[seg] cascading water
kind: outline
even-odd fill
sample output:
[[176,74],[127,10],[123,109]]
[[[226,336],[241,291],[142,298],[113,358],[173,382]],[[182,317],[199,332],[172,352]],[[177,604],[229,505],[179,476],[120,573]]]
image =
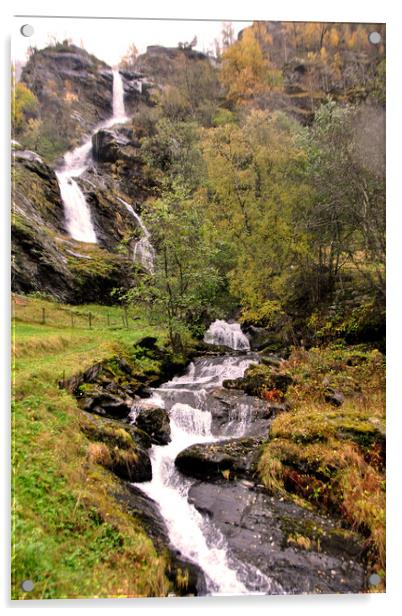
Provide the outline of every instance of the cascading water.
[[[279,592],[271,580],[254,567],[240,562],[228,552],[226,541],[221,533],[208,519],[204,518],[188,500],[188,492],[193,482],[184,476],[176,469],[174,462],[179,452],[192,444],[222,440],[222,436],[213,436],[211,430],[212,415],[205,407],[206,398],[213,389],[221,385],[224,379],[240,377],[251,363],[257,361],[255,357],[226,355],[221,357],[197,359],[190,365],[185,375],[173,379],[156,390],[151,401],[167,409],[170,415],[171,433],[171,442],[165,446],[153,446],[151,452],[153,480],[136,486],[159,504],[160,511],[165,520],[173,546],[181,552],[183,556],[199,565],[205,573],[208,593],[213,594],[233,594],[266,593]],[[236,434],[245,431],[247,419],[243,413]],[[134,407],[132,414],[133,422],[137,411]]]
[[[95,231],[92,223],[90,210],[83,193],[75,179],[81,176],[87,170],[92,146],[92,136],[90,136],[84,144],[65,154],[62,168],[56,174],[65,211],[66,225],[67,230],[73,239],[84,242],[91,243],[97,243]],[[113,114],[111,118],[97,127],[92,134],[99,130],[127,120],[124,105],[124,92],[122,79],[118,70],[113,70]]]
[[135,219],[142,230],[143,237],[135,243],[133,257],[133,261],[141,264],[145,270],[152,274],[154,273],[155,251],[149,239],[150,234],[139,215],[135,211],[133,207],[122,199],[118,197],[118,199],[126,208]]
[[237,350],[250,350],[250,344],[248,338],[242,333],[239,323],[231,323],[221,320],[216,320],[211,324],[204,337],[204,341],[210,344],[222,345]]

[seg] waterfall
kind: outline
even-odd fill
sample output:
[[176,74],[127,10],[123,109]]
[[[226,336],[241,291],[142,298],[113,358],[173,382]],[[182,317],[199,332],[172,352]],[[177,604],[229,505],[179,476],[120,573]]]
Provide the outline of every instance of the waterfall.
[[[207,393],[222,384],[224,379],[242,376],[245,370],[256,359],[242,356],[225,356],[205,359],[196,359],[189,367],[184,375],[173,379],[156,390],[151,401],[170,410],[171,442],[165,446],[153,446],[151,450],[152,469],[153,479],[149,482],[136,484],[141,490],[158,503],[168,529],[171,542],[184,556],[199,565],[205,572],[208,594],[249,594],[254,592],[269,593],[273,591],[272,581],[255,568],[242,563],[228,553],[226,540],[220,531],[207,519],[200,514],[195,507],[188,502],[188,492],[193,482],[184,476],[176,469],[174,461],[178,453],[187,447],[196,443],[211,442],[219,439],[211,434],[211,413],[202,407]],[[243,426],[247,418],[242,417]],[[188,397],[189,392],[195,395]]]
[[206,343],[226,346],[235,350],[250,350],[250,345],[249,340],[241,330],[239,323],[228,323],[223,320],[216,320],[211,324],[204,337]]
[[149,240],[150,234],[139,215],[135,211],[133,207],[125,201],[119,197],[117,197],[118,199],[126,208],[135,219],[141,229],[143,236],[141,239],[136,241],[133,256],[133,261],[141,264],[147,272],[154,274],[155,250]]
[[64,157],[64,162],[62,170],[56,173],[64,206],[67,231],[73,239],[84,242],[91,243],[96,243],[96,234],[91,219],[90,211],[84,195],[78,184],[74,179],[82,175],[87,168],[87,161],[92,147],[91,138],[81,146],[70,152],[67,152]]
[[64,207],[67,231],[74,240],[90,243],[96,243],[97,241],[89,207],[82,191],[75,179],[81,176],[88,169],[92,145],[92,134],[103,128],[107,128],[117,123],[125,122],[128,118],[125,114],[123,80],[118,70],[113,70],[113,113],[111,118],[97,126],[91,135],[84,144],[65,154],[62,167],[56,174]]
[[123,80],[120,73],[118,69],[113,69],[113,117],[114,123],[123,122],[127,121],[127,117],[125,112],[124,95],[124,87]]

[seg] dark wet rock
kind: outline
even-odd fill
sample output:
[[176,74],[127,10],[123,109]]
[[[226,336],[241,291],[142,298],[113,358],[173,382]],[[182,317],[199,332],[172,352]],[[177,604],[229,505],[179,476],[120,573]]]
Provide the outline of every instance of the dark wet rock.
[[137,347],[148,350],[152,350],[153,351],[158,350],[157,339],[156,337],[150,336],[146,336],[141,339],[137,342],[136,343],[136,347]]
[[165,445],[171,441],[170,433],[171,434],[169,417],[165,409],[163,409],[146,401],[142,401],[134,405],[134,409],[136,413],[135,423],[137,427],[146,432],[150,436],[152,443],[159,445]]
[[16,214],[24,215],[32,223],[36,222],[39,226],[43,224],[58,231],[64,231],[64,208],[56,175],[52,168],[45,163],[39,155],[31,151],[23,150],[13,152],[14,198],[15,202]]
[[253,325],[249,325],[248,327],[244,328],[246,335],[249,340],[251,349],[257,351],[267,347],[271,344],[276,345],[278,341],[276,334],[270,330],[265,328],[259,327]]
[[274,390],[285,394],[289,386],[292,382],[292,377],[285,371],[265,365],[251,365],[245,372],[243,377],[236,379],[230,379],[223,381],[223,387],[230,389],[240,389],[252,396],[258,396],[262,395],[264,391],[270,391]]
[[93,387],[95,388],[87,389],[85,398],[83,398],[81,402],[82,408],[86,411],[95,413],[103,416],[121,419],[128,417],[132,406],[132,401],[129,399],[124,399],[104,389]]
[[127,456],[119,454],[116,450],[111,450],[111,461],[110,470],[122,479],[132,482],[144,482],[152,480],[152,466],[148,451],[137,446],[132,456]]
[[133,369],[132,367],[124,357],[120,357],[118,360],[119,368],[128,375],[132,375]]
[[211,428],[214,435],[222,435],[229,436],[238,434],[241,429],[243,435],[255,435],[266,436],[272,419],[280,412],[286,410],[285,405],[277,403],[270,403],[254,396],[249,396],[242,391],[233,389],[217,388],[208,395],[205,404],[206,408],[211,412],[212,418],[212,424]]
[[[166,525],[160,513],[157,503],[147,496],[138,488],[129,484],[124,486],[123,491],[115,495],[117,500],[125,507],[127,511],[142,523],[148,535],[152,540],[159,552],[168,551],[170,559],[170,565],[167,572],[167,575],[174,585],[178,595],[194,595],[201,596],[206,594],[207,590],[205,576],[200,567],[182,555],[170,542]],[[178,578],[184,575],[188,577],[188,584],[184,587],[178,584]]]
[[130,127],[120,126],[112,129],[102,129],[96,132],[92,138],[92,153],[95,161],[103,163],[113,163],[119,160],[133,161],[141,163],[141,157],[139,153],[140,142],[134,136],[132,129]]
[[254,326],[251,324],[243,326],[243,329],[249,341],[251,350],[282,356],[287,356],[288,353],[289,343],[288,337],[286,333],[283,329],[283,324],[279,324],[275,329]]
[[334,406],[338,407],[342,405],[345,399],[344,394],[343,396],[342,392],[336,390],[330,387],[327,387],[324,394],[325,401],[333,405]]
[[122,135],[117,133],[116,131],[105,129],[101,129],[92,136],[92,151],[94,159],[99,162],[114,162],[123,156],[121,154],[123,147],[129,144],[129,140]]
[[256,472],[256,467],[260,451],[260,447],[265,439],[256,437],[241,437],[218,442],[197,444],[190,446],[178,454],[175,461],[176,467],[185,475],[205,480],[216,480],[224,476],[228,479],[243,477],[242,478],[254,479]]
[[295,594],[302,593],[336,593],[361,592],[365,590],[365,573],[361,562],[364,552],[364,542],[358,534],[343,528],[334,521],[301,508],[290,502],[273,498],[260,489],[253,488],[245,482],[221,482],[214,484],[201,482],[194,485],[189,491],[189,501],[221,530],[228,542],[230,553],[245,563],[256,567],[273,581],[274,587],[282,587],[282,592]]
[[130,401],[124,400],[106,392],[105,392],[93,398],[87,398],[84,409],[98,414],[121,419],[127,417],[130,412],[131,406]]

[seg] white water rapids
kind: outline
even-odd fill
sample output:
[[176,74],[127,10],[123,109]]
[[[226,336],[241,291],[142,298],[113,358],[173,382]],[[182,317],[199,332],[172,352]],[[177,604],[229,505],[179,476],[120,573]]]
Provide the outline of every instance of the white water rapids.
[[204,341],[210,344],[222,345],[237,350],[250,350],[250,344],[248,339],[242,331],[238,323],[229,323],[223,320],[215,320],[210,326],[204,336]]
[[64,206],[67,230],[73,239],[84,242],[91,243],[97,243],[95,231],[92,223],[90,210],[83,193],[75,179],[82,175],[88,167],[92,145],[92,135],[102,128],[108,128],[114,124],[125,122],[127,118],[125,114],[123,80],[118,70],[113,70],[113,114],[111,118],[97,126],[91,135],[84,144],[65,154],[62,169],[56,173]]
[[[205,401],[208,391],[221,385],[224,379],[241,377],[248,366],[257,360],[251,356],[226,356],[196,359],[189,367],[185,375],[173,379],[156,390],[150,401],[166,408],[169,413],[171,428],[171,442],[164,446],[152,446],[151,453],[153,479],[149,482],[135,485],[157,502],[168,529],[170,539],[173,546],[180,551],[183,556],[200,566],[205,573],[208,593],[231,595],[272,592],[272,581],[253,566],[242,563],[228,553],[227,544],[221,532],[192,505],[187,500],[189,490],[193,482],[181,474],[176,468],[174,462],[179,452],[193,444],[223,440],[224,436],[214,437],[211,432],[211,414],[205,407]],[[247,416],[241,413],[238,426],[234,433],[240,436],[246,428]],[[131,419],[135,420],[136,411],[134,406]]]

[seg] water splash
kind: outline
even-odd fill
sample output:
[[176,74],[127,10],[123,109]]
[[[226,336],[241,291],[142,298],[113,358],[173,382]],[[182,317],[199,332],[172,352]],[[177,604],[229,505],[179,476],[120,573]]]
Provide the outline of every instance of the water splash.
[[223,320],[216,320],[211,324],[204,337],[206,343],[226,346],[235,350],[250,350],[250,344],[248,338],[242,333],[239,323],[229,323]]

